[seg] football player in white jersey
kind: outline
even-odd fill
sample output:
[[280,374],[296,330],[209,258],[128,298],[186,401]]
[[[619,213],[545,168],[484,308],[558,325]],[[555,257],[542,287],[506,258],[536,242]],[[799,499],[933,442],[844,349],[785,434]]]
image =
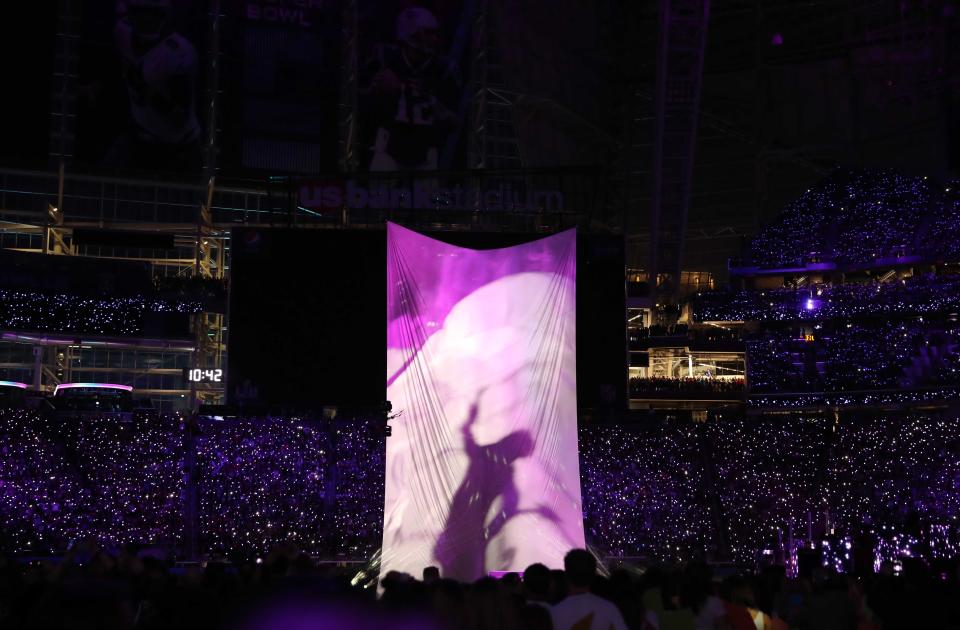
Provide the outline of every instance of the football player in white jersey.
[[118,4],[119,20],[115,28],[114,35],[122,66],[123,80],[130,107],[130,128],[117,141],[110,151],[106,162],[117,166],[130,165],[137,167],[180,170],[199,167],[201,129],[196,110],[196,86],[198,71],[198,59],[195,47],[189,40],[171,29],[171,0],[126,0]]

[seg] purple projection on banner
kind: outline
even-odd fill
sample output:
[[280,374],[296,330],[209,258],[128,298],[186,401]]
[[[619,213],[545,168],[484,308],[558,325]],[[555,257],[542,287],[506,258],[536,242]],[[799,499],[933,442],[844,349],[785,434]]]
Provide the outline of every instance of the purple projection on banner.
[[584,546],[576,422],[576,232],[571,230],[530,243],[503,249],[479,251],[446,244],[388,223],[387,286],[387,398],[399,416],[392,421],[393,435],[387,441],[387,458],[382,575],[394,570],[419,575],[424,566],[438,565],[444,577],[471,581],[494,571],[520,571],[535,561],[560,569],[565,551]]

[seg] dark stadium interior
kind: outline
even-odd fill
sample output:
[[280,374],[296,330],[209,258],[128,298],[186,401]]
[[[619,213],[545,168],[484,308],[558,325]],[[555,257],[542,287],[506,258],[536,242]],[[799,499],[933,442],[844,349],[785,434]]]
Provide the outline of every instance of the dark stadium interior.
[[457,630],[960,628],[960,0],[59,0],[5,3],[0,29],[0,628],[453,628]]
[[[328,231],[277,229],[232,231],[232,249],[230,349],[228,376],[235,385],[248,384],[258,390],[257,404],[264,407],[300,409],[318,405],[378,406],[383,398],[383,376],[386,372],[385,233],[374,231]],[[578,240],[578,274],[577,319],[598,324],[578,328],[578,404],[595,416],[618,417],[625,404],[623,382],[624,339],[623,334],[624,286],[618,270],[623,268],[623,240],[614,236],[582,234]],[[501,248],[530,240],[529,235],[512,233],[426,232],[447,243],[477,249]],[[299,357],[311,357],[308,368]],[[345,267],[354,270],[349,274],[338,273]]]

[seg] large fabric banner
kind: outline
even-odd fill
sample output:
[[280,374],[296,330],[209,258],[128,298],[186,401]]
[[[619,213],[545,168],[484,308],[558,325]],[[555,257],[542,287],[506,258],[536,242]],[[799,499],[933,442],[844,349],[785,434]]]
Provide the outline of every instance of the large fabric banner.
[[472,250],[446,244],[389,223],[387,266],[387,396],[399,416],[392,420],[393,434],[387,439],[384,532],[381,575],[395,570],[418,576],[425,566],[438,565],[443,577],[470,581],[494,571],[519,571],[535,561],[559,569],[566,550],[584,546],[576,423],[576,232],[572,230],[515,247],[492,250]]

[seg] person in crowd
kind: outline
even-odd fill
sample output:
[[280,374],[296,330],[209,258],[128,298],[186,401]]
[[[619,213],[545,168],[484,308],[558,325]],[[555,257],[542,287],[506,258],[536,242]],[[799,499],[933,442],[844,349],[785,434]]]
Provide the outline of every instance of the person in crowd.
[[438,567],[434,566],[428,566],[423,569],[422,576],[422,581],[426,584],[432,584],[440,579],[440,571]]
[[550,570],[544,565],[540,563],[536,563],[527,567],[523,574],[523,589],[528,603],[550,609],[551,575]]
[[554,630],[578,630],[582,629],[601,630],[626,630],[626,625],[621,614],[614,604],[591,593],[590,589],[597,575],[597,563],[595,557],[585,549],[574,549],[567,553],[564,559],[564,570],[568,585],[568,596],[551,608]]

